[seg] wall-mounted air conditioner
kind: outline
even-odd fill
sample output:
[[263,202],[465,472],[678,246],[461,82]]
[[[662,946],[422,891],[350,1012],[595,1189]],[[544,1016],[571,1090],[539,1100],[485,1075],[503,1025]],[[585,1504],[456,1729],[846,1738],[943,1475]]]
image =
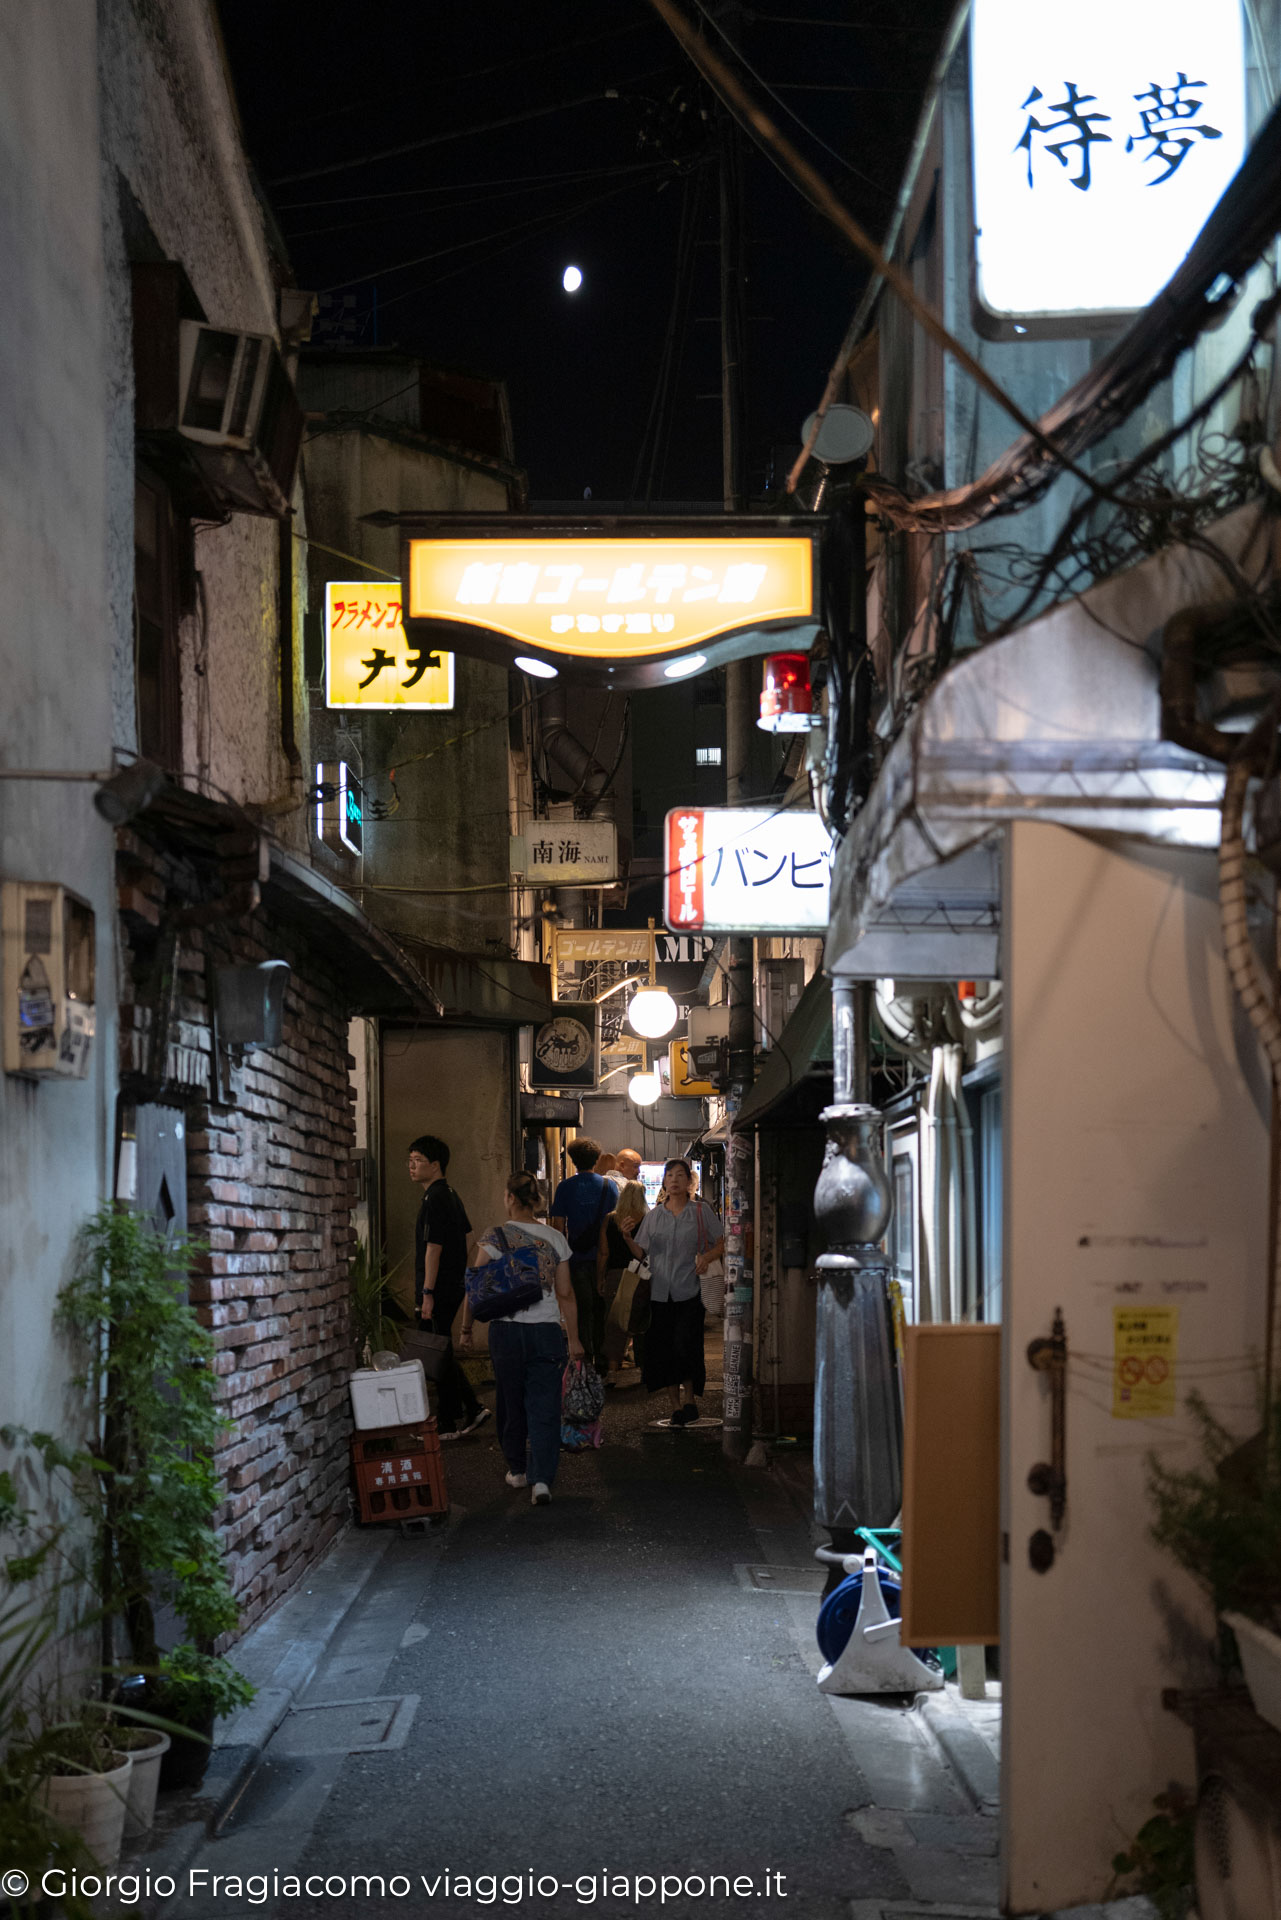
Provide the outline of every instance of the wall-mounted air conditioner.
[[95,1028],[95,915],[89,904],[59,884],[5,881],[2,890],[4,1068],[9,1073],[86,1077]]
[[197,461],[231,509],[282,516],[289,512],[302,434],[302,414],[294,389],[273,340],[268,335],[230,331],[185,318],[179,322],[178,432],[198,448]]

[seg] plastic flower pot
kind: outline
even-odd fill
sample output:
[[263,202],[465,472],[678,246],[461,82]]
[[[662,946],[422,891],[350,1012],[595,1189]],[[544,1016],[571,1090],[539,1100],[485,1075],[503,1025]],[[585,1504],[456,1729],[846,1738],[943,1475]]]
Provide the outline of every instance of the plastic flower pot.
[[132,1754],[116,1754],[117,1765],[109,1772],[48,1776],[42,1790],[44,1803],[51,1816],[60,1824],[75,1831],[100,1867],[114,1866],[120,1855],[133,1761]]
[[153,1824],[162,1761],[171,1744],[169,1735],[157,1729],[140,1727],[128,1733],[129,1751],[133,1762],[126,1807],[124,1827],[125,1837],[132,1839],[145,1835]]
[[191,1789],[199,1786],[209,1765],[212,1751],[210,1743],[216,1716],[211,1712],[191,1722],[191,1733],[205,1738],[196,1738],[174,1735],[159,1762],[159,1787],[161,1791]]
[[1272,1727],[1281,1732],[1281,1636],[1238,1612],[1228,1611],[1220,1616],[1235,1635],[1246,1683],[1255,1712]]

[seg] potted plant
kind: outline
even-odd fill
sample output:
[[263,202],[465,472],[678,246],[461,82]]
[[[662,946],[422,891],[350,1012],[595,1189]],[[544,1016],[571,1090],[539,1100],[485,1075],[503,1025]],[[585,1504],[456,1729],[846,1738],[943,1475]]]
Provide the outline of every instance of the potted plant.
[[[81,1643],[87,1623],[71,1603],[83,1588],[72,1573],[62,1568],[64,1529],[59,1525],[32,1526],[36,1513],[22,1503],[10,1470],[0,1471],[0,1696],[0,1862],[35,1885],[47,1866],[83,1871],[120,1844],[111,1831],[120,1772],[100,1743],[101,1721],[85,1724],[83,1707],[77,1707],[68,1726],[56,1711],[40,1712],[41,1689],[68,1644]],[[62,1903],[73,1920],[91,1920],[92,1907],[73,1890]],[[74,1780],[93,1774],[89,1787],[76,1789]]]
[[166,1790],[199,1786],[210,1760],[212,1735],[216,1721],[251,1703],[256,1689],[226,1658],[200,1652],[192,1643],[183,1643],[161,1657],[156,1695],[166,1716],[176,1724],[171,1743],[159,1761],[159,1786]]
[[118,1752],[129,1754],[132,1761],[124,1821],[124,1836],[129,1839],[140,1838],[149,1831],[154,1821],[162,1759],[171,1746],[171,1735],[158,1726],[135,1723],[115,1725],[111,1742]]
[[[184,1772],[203,1774],[213,1720],[252,1698],[253,1688],[214,1648],[239,1622],[214,1518],[224,1492],[214,1465],[214,1449],[226,1423],[218,1404],[212,1340],[185,1299],[185,1268],[196,1246],[161,1235],[145,1218],[107,1205],[83,1232],[78,1270],[59,1296],[58,1319],[83,1340],[88,1359],[80,1382],[99,1421],[94,1456],[87,1470],[81,1455],[72,1464],[74,1484],[94,1524],[96,1583],[100,1605],[103,1674],[119,1672],[114,1621],[125,1620],[130,1664],[148,1676],[146,1706],[168,1723],[187,1729],[193,1739],[174,1743],[158,1758],[162,1787]],[[166,1654],[159,1645],[155,1610],[164,1602],[187,1629],[185,1643]],[[47,1435],[32,1435],[49,1464],[69,1464]],[[188,1750],[185,1768],[173,1758],[180,1744]],[[196,1770],[191,1748],[204,1762]]]
[[402,1346],[401,1324],[395,1316],[403,1313],[391,1287],[392,1276],[381,1259],[373,1257],[366,1242],[358,1240],[350,1267],[352,1327],[360,1366],[369,1368],[375,1353],[386,1351],[399,1353]]
[[1149,1488],[1155,1511],[1153,1538],[1173,1554],[1209,1594],[1222,1623],[1233,1634],[1256,1712],[1281,1731],[1281,1393],[1271,1402],[1262,1431],[1243,1446],[1216,1418],[1200,1395],[1193,1393],[1187,1403],[1200,1431],[1203,1464],[1179,1472],[1154,1459],[1149,1464]]
[[54,1823],[75,1833],[98,1866],[109,1867],[118,1860],[122,1842],[133,1756],[116,1748],[111,1724],[99,1701],[83,1701],[60,1713],[46,1714],[31,1751],[41,1782],[41,1800]]

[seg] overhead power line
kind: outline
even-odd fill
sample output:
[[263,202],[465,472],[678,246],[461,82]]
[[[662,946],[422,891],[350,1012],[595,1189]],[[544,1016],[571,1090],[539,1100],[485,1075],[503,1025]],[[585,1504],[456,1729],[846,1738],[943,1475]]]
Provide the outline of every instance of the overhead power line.
[[[1024,411],[918,295],[910,277],[886,257],[825,180],[785,136],[671,0],[650,0],[701,74],[749,135],[773,154],[794,186],[880,274],[918,324],[1040,448],[1046,457],[1072,473],[1094,496],[1111,501],[1111,494],[1065,456],[1034,419]],[[794,488],[798,473],[795,467],[788,483]]]
[[322,166],[275,177],[267,184],[275,187],[333,175],[400,156],[526,123],[607,99],[619,98],[619,88],[608,88],[578,96],[572,99],[460,128],[449,129],[436,134],[348,158]]
[[762,89],[800,129],[847,172],[873,188],[876,192],[886,194],[886,189],[870,176],[847,160],[789,107],[749,61],[739,45],[720,21],[701,0],[694,0],[703,18],[721,37],[740,63]]
[[497,196],[504,189],[524,190],[547,184],[611,177],[649,169],[655,162],[641,161],[607,168],[585,168],[542,174],[520,174],[450,184],[324,197],[274,205],[277,214],[314,208],[368,203],[376,201],[445,196],[458,193],[494,191]]
[[608,100],[625,100],[629,90],[660,74],[670,72],[670,66],[664,65],[633,76],[614,85],[597,89],[568,100],[519,112],[488,121],[451,129],[389,147],[348,157],[322,166],[273,177],[266,184],[273,188],[341,173],[413,152],[420,152],[460,140],[493,132]]

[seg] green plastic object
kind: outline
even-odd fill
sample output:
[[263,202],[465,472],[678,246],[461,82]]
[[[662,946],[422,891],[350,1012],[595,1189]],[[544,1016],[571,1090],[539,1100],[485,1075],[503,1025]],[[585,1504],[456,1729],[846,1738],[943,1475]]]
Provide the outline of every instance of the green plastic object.
[[[902,1565],[900,1557],[886,1542],[892,1541],[897,1545],[901,1539],[901,1530],[893,1528],[885,1529],[857,1528],[856,1534],[883,1559],[895,1574],[902,1576]],[[955,1646],[944,1646],[936,1650],[946,1678],[951,1679],[957,1676],[957,1655]]]

